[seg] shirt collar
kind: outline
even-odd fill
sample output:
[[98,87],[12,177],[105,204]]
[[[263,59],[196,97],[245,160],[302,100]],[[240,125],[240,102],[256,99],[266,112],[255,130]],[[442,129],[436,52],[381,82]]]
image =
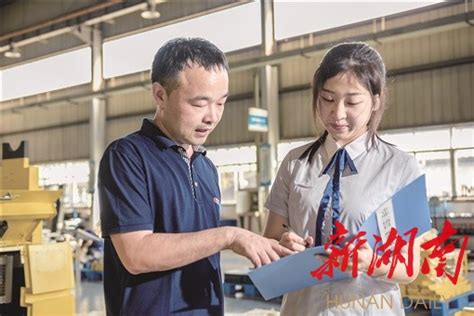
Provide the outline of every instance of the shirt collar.
[[[366,132],[354,140],[350,143],[345,145],[344,147],[348,153],[351,159],[355,159],[366,150],[371,147],[371,140],[367,144],[367,138],[369,137],[368,132]],[[342,147],[338,144],[329,133],[324,143],[324,148],[327,154],[329,159],[333,156],[336,151]]]
[[[161,131],[158,126],[156,126],[152,120],[144,118],[140,131],[142,134],[150,138],[156,142],[161,148],[180,148],[185,149],[183,147],[172,140]],[[192,146],[195,153],[202,153],[204,156],[206,153],[206,148],[201,145]]]

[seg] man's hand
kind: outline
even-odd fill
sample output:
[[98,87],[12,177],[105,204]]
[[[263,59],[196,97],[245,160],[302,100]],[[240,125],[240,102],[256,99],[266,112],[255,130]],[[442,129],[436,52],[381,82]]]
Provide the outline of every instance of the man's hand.
[[281,235],[280,241],[280,245],[281,245],[293,251],[300,252],[304,251],[307,247],[312,246],[314,242],[313,237],[309,236],[305,238],[304,239],[293,232],[286,232]]
[[257,268],[263,265],[268,264],[279,259],[281,257],[292,254],[295,252],[279,244],[276,240],[263,237],[247,230],[239,228],[233,229],[233,236],[229,248],[234,252],[251,260],[255,267]]

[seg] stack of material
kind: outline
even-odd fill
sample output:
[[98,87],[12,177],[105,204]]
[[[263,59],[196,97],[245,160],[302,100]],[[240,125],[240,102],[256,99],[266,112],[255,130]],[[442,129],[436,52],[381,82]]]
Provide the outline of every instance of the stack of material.
[[466,307],[462,309],[462,310],[455,313],[454,316],[474,316],[474,307]]
[[[463,258],[459,258],[462,262],[462,267],[456,285],[453,284],[450,279],[445,276],[437,277],[435,269],[439,262],[439,259],[435,259],[427,258],[432,252],[434,248],[430,249],[426,250],[421,249],[421,255],[420,257],[422,265],[426,257],[430,267],[430,272],[427,274],[420,273],[415,281],[407,285],[400,285],[402,297],[407,297],[411,299],[421,299],[435,301],[443,301],[469,292],[472,290],[471,285],[467,277],[467,255],[465,251]],[[453,275],[455,270],[459,254],[460,249],[455,249],[454,251],[445,255],[446,259],[446,265],[444,268],[449,274]],[[432,230],[423,236],[424,241],[430,240],[436,236],[436,231]]]
[[101,260],[96,260],[91,262],[91,267],[92,271],[101,272],[103,272],[103,259],[99,259]]

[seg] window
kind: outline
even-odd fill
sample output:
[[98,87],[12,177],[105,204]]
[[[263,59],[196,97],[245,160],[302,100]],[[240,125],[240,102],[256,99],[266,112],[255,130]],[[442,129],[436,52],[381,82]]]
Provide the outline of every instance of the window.
[[239,190],[250,189],[256,189],[257,187],[257,168],[256,164],[252,164],[250,165],[246,165],[240,166],[238,173],[238,188]]
[[226,172],[221,172],[219,173],[220,177],[221,195],[221,199],[222,203],[231,203],[235,202],[236,183],[235,178],[235,172],[231,171],[224,171]]
[[247,164],[239,165],[235,164],[223,166],[218,166],[219,179],[222,197],[221,199],[224,204],[234,204],[236,201],[236,192],[240,190],[257,189],[257,167],[255,163],[252,164]]
[[386,132],[381,134],[382,139],[395,145],[405,151],[412,151],[416,152],[421,151],[442,149],[446,149],[450,148],[450,133],[449,128],[442,128],[444,129],[424,130],[419,130],[415,131],[398,133]]
[[473,181],[474,177],[474,127],[470,124],[451,127],[437,127],[430,130],[425,128],[407,132],[385,131],[380,136],[385,140],[396,145],[403,150],[415,154],[422,171],[426,173],[428,195],[446,198],[450,198],[454,195],[451,173],[451,160],[450,152],[454,150],[456,177],[455,177],[456,185],[456,196],[472,198],[474,195],[473,191],[474,187]]
[[456,192],[459,197],[474,197],[474,149],[468,149],[466,150],[456,150],[455,154],[457,166],[457,170],[456,174],[457,180]]
[[256,146],[243,146],[239,147],[229,148],[213,149],[207,150],[206,154],[212,161],[216,166],[220,166],[237,164],[241,164],[256,163]]
[[150,69],[154,55],[159,47],[167,41],[176,37],[204,37],[226,52],[261,44],[260,19],[260,3],[252,2],[207,15],[129,36],[107,42],[103,45],[104,59],[104,77],[108,78]]
[[92,197],[89,193],[89,164],[86,160],[82,162],[72,162],[58,163],[38,165],[39,171],[39,186],[48,187],[56,189],[60,187],[63,188],[62,205],[65,209],[80,208],[90,208],[92,204]]
[[2,92],[0,100],[4,101],[16,98],[27,96],[86,83],[91,82],[91,68],[84,65],[91,65],[91,48],[81,49],[65,53],[6,69],[0,72]]
[[455,148],[465,148],[467,147],[474,148],[474,127],[470,126],[472,127],[464,126],[466,127],[455,127],[453,128],[452,139],[452,147]]
[[231,204],[235,203],[235,195],[238,189],[239,190],[250,188],[257,188],[256,146],[242,146],[230,148],[212,149],[207,151],[207,156],[211,159],[218,169],[222,197],[221,199],[224,204]]
[[416,158],[422,170],[422,172],[426,174],[427,190],[428,197],[436,196],[441,197],[448,197],[452,196],[451,177],[450,156],[448,151],[441,152],[434,152],[420,153],[416,154]]
[[309,33],[324,30],[384,16],[406,11],[440,2],[442,1],[395,1],[386,0],[382,1],[371,1],[370,5],[363,3],[357,3],[334,1],[276,1],[274,5],[275,11],[275,38],[278,40]]

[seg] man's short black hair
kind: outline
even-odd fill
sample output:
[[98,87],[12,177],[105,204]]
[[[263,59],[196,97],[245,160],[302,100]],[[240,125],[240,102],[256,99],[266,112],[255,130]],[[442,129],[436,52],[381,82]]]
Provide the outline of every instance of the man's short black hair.
[[213,69],[217,69],[229,71],[227,60],[223,52],[216,46],[207,40],[200,38],[176,38],[165,43],[157,52],[154,58],[151,71],[151,79],[152,83],[159,82],[165,89],[168,94],[178,86],[178,74],[186,68],[196,64],[208,70]]

